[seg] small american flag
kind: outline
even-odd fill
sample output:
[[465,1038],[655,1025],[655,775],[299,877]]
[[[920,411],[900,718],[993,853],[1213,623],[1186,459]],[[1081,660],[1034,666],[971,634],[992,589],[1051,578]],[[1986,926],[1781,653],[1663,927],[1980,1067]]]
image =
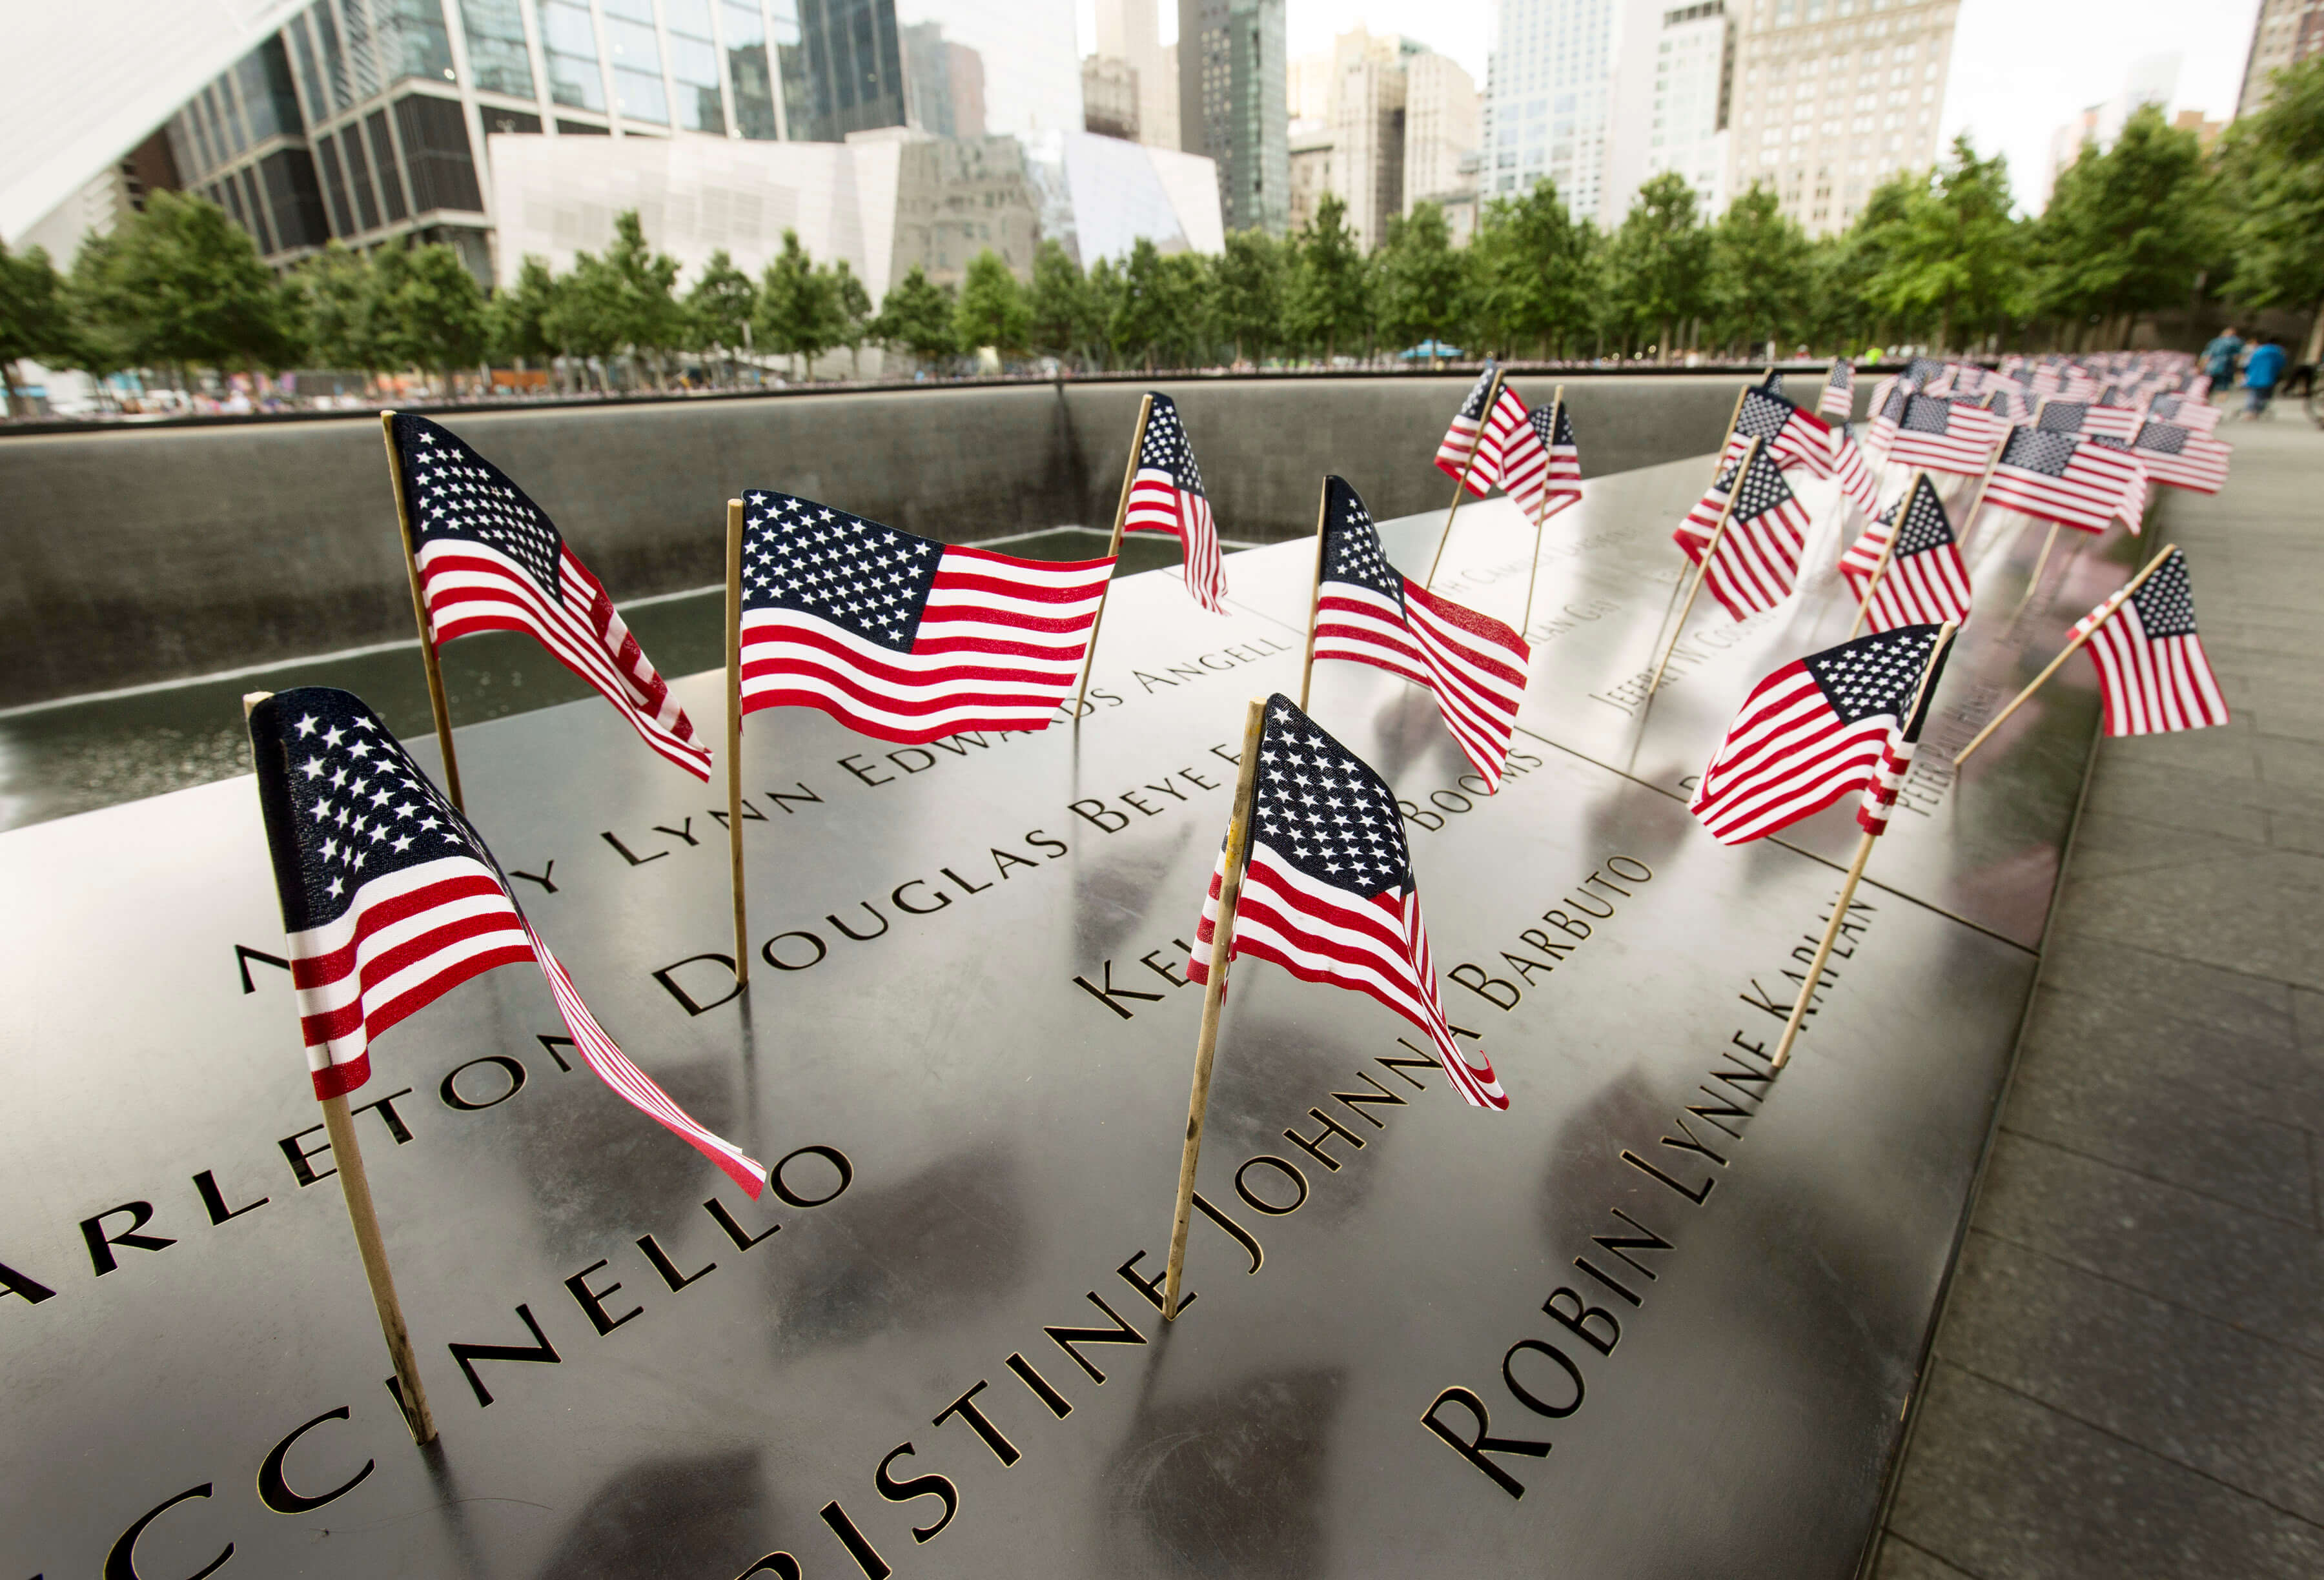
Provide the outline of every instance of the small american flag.
[[1853,437],[1844,426],[1834,430],[1834,471],[1843,494],[1854,504],[1868,514],[1873,513],[1877,504],[1878,481]]
[[1172,398],[1154,391],[1124,522],[1126,529],[1173,532],[1183,541],[1185,583],[1199,605],[1211,612],[1222,612],[1225,591],[1221,547],[1215,522],[1191,447]]
[[437,646],[484,629],[508,629],[531,633],[563,664],[604,694],[655,752],[707,781],[711,755],[595,578],[571,552],[544,512],[496,468],[447,430],[423,418],[399,412],[391,420],[392,441],[410,522],[430,637]]
[[2148,473],[2143,459],[2137,456],[2130,441],[2104,434],[2089,434],[2082,436],[2084,444],[2112,451],[2129,459],[2135,469],[2134,474],[2125,482],[2123,501],[2117,513],[2132,536],[2140,534],[2151,495]]
[[2072,436],[2029,427],[2012,430],[1994,467],[1984,502],[2091,532],[2102,532],[2117,515],[2144,501],[2143,469],[2130,453]]
[[1351,486],[1336,475],[1327,479],[1322,574],[1314,617],[1314,657],[1371,664],[1434,692],[1446,726],[1480,776],[1497,791],[1505,767],[1528,671],[1529,648],[1521,636],[1507,626],[1408,581],[1388,561],[1371,517]]
[[1925,395],[1904,395],[1900,391],[1876,420],[1871,442],[1880,446],[1886,462],[1975,477],[1984,472],[1996,445],[2010,427],[2005,420],[1982,408]]
[[1916,355],[1909,361],[1902,378],[1902,384],[1910,390],[1927,391],[1949,378],[1952,365]]
[[745,495],[741,640],[742,709],[807,705],[867,735],[918,744],[972,729],[1036,730],[1045,727],[1073,689],[1114,560],[1041,563],[930,540],[787,494],[764,490]]
[[1844,423],[1853,416],[1855,391],[1855,371],[1852,362],[1845,358],[1837,358],[1833,363],[1818,402],[1818,414]]
[[2150,420],[2167,423],[2206,435],[2215,433],[2219,418],[2219,409],[2211,406],[2204,400],[2182,394],[2172,393],[2158,396],[2150,404],[2146,414]]
[[[1714,535],[1720,541],[1703,576],[1711,592],[1735,620],[1773,607],[1792,592],[1811,517],[1763,448],[1753,453],[1737,491],[1736,466],[1732,464],[1692,510],[1673,537],[1690,560],[1699,564]],[[1730,491],[1737,492],[1723,534],[1717,529]]]
[[2217,492],[2226,481],[2233,447],[2218,439],[2168,421],[2150,420],[2143,426],[2132,447],[2149,476],[2155,482],[2207,493]]
[[2182,552],[2174,549],[2126,600],[2116,594],[2076,624],[2075,634],[2089,633],[2087,648],[2095,663],[2107,707],[2107,732],[2114,737],[2181,730],[2227,723],[2228,712],[2197,629],[2190,580]]
[[[1457,1047],[1443,1008],[1396,796],[1380,776],[1279,694],[1268,702],[1254,790],[1250,853],[1237,906],[1230,956],[1273,960],[1300,979],[1361,991],[1421,1029],[1430,1039],[1451,1081],[1471,1105],[1505,1110],[1509,1103],[1488,1061],[1473,1061]],[[1226,862],[1222,850],[1204,903],[1189,967],[1193,981],[1206,984]]]
[[1939,656],[1917,707],[1906,716],[1942,630],[1938,625],[1913,625],[1869,635],[1794,661],[1764,678],[1746,699],[1699,785],[1690,809],[1717,839],[1730,845],[1766,836],[1831,804],[1853,791],[1867,792],[1858,819],[1868,832],[1880,831],[1934,694],[1943,662]]
[[[1967,620],[1972,600],[1969,581],[1943,505],[1928,476],[1919,473],[1908,493],[1882,515],[1842,556],[1838,566],[1861,602],[1869,588],[1874,592],[1866,614],[1870,629],[1877,632],[1909,624],[1939,624]],[[1892,533],[1896,535],[1895,546],[1884,571],[1880,562]]]
[[1530,520],[1543,519],[1578,501],[1582,494],[1577,442],[1568,407],[1560,400],[1552,410],[1535,409],[1526,412],[1524,423],[1499,439],[1500,486]]
[[2022,389],[2006,386],[1995,389],[1987,397],[1987,409],[2013,427],[2023,426],[2032,421],[2036,409]]
[[254,708],[249,721],[261,804],[274,866],[303,1037],[318,1099],[344,1096],[368,1081],[370,1044],[380,1034],[468,978],[502,965],[537,961],[577,1050],[620,1097],[695,1146],[754,1198],[767,1180],[764,1166],[695,1122],[622,1053],[591,1015],[564,969],[518,907],[500,868],[471,824],[445,800],[364,702],[342,690],[309,686],[275,694]]
[[1723,469],[1739,461],[1755,438],[1764,441],[1761,447],[1777,467],[1787,471],[1797,466],[1816,479],[1832,477],[1836,460],[1832,429],[1822,418],[1758,386],[1747,389],[1738,411],[1735,427],[1720,462]]
[[2139,412],[2128,407],[2053,398],[2042,406],[2036,426],[2051,431],[2107,436],[2127,442],[2135,438],[2143,420]]
[[1486,409],[1487,393],[1494,389],[1498,369],[1489,363],[1454,415],[1436,453],[1436,466],[1457,480],[1466,472],[1468,491],[1480,497],[1489,493],[1499,480],[1497,454],[1489,436],[1480,449],[1480,437],[1493,418],[1505,427],[1522,420],[1526,410],[1514,391],[1502,385],[1494,398],[1494,409],[1489,419]]

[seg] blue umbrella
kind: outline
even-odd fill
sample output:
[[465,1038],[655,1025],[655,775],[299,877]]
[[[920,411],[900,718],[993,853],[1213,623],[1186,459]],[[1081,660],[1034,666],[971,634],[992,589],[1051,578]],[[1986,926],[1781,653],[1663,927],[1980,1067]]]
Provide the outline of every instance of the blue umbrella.
[[1399,360],[1437,359],[1442,360],[1457,360],[1465,355],[1459,348],[1446,344],[1437,340],[1430,339],[1399,354]]

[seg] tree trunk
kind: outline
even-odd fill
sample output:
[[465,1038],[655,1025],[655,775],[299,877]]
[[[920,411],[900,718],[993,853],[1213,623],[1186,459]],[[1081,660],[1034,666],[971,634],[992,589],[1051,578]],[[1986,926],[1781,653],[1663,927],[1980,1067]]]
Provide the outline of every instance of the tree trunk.
[[9,418],[14,418],[19,416],[21,401],[17,390],[18,372],[15,359],[0,361],[0,378],[5,378],[5,387],[6,411]]

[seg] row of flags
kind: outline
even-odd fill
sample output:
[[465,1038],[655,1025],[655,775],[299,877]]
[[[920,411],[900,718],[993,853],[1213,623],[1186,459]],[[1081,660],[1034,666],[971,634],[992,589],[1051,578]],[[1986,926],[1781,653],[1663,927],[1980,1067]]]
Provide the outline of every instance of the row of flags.
[[[1841,558],[1873,632],[1781,667],[1755,687],[1703,775],[1692,810],[1722,842],[1760,839],[1853,793],[1868,841],[1886,826],[1971,589],[1932,471],[1984,472],[1983,497],[2096,530],[2121,511],[2143,445],[2199,477],[2212,462],[2185,388],[2145,390],[2127,364],[2092,399],[2061,371],[2024,417],[1956,396],[1967,371],[1918,363],[1886,396],[1862,449],[1849,432],[1855,370],[1835,363],[1813,412],[1787,400],[1776,374],[1743,390],[1711,488],[1675,535],[1715,596],[1738,619],[1780,602],[1794,587],[1810,517],[1786,474],[1831,480],[1873,522]],[[329,1105],[366,1082],[373,1040],[466,979],[505,964],[534,963],[584,1058],[620,1097],[695,1147],[753,1197],[767,1182],[764,1165],[685,1114],[597,1023],[463,808],[438,791],[360,698],[301,687],[255,702],[249,727],[314,1089]],[[922,743],[971,729],[1040,730],[1056,715],[1086,661],[1117,558],[1043,563],[927,539],[802,497],[761,489],[738,501],[732,708],[811,707],[876,739]],[[1443,1011],[1397,800],[1383,778],[1308,714],[1303,696],[1268,698],[1245,770],[1241,867],[1222,849],[1193,948],[1193,978],[1214,994],[1213,949],[1274,960],[1299,978],[1363,991],[1421,1029],[1467,1102],[1500,1109],[1509,1101],[1486,1056],[1461,1047]],[[706,780],[710,752],[598,583],[523,490],[463,441],[427,418],[390,413],[385,422],[427,650],[484,629],[524,630],[599,691],[656,754]],[[1398,572],[1354,487],[1324,479],[1307,658],[1366,663],[1428,689],[1467,760],[1498,790],[1526,684],[1530,651],[1520,632]],[[2097,661],[2114,734],[2198,727],[2227,718],[2196,629],[2185,564],[2173,549],[2075,629]],[[1490,368],[1457,411],[1435,456],[1465,494],[1503,490],[1536,525],[1580,498],[1578,448],[1562,390],[1547,409],[1532,409]],[[1217,527],[1176,405],[1157,393],[1143,405],[1119,519],[1181,538],[1189,596],[1214,612],[1227,597]],[[1878,511],[1876,465],[1918,467],[1904,494]],[[2128,386],[2149,398],[2135,428],[2114,397]]]

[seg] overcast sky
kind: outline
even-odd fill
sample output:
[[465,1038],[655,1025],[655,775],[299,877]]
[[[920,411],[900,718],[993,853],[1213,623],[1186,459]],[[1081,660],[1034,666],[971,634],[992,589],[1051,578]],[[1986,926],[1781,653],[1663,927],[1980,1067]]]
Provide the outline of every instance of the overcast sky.
[[[2236,97],[2259,0],[1963,0],[1945,112],[1944,138],[1966,129],[1981,150],[1997,146],[2008,155],[2014,183],[2023,201],[2037,193],[2052,133],[2080,109],[2120,94],[2134,65],[2152,56],[2175,54],[2181,57],[2172,111],[2190,107],[2224,119]],[[1404,32],[1455,59],[1483,85],[1495,0],[1287,0],[1288,48],[1294,56],[1327,48],[1333,34],[1361,24],[1377,32]],[[1079,0],[1083,51],[1088,52],[1094,30],[1094,0]],[[1165,41],[1176,36],[1176,0],[1160,0]]]

